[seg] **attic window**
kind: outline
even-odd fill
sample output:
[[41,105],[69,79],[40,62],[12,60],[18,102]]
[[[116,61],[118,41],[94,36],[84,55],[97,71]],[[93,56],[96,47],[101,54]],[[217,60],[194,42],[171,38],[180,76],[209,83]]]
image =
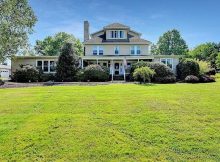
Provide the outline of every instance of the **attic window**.
[[110,31],[110,38],[113,39],[123,39],[124,37],[124,31],[120,30],[114,30]]

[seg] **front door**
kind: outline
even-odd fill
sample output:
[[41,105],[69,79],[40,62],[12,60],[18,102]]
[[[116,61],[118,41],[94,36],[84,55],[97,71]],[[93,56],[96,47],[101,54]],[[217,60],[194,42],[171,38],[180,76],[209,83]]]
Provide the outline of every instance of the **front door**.
[[115,63],[114,67],[114,71],[115,75],[119,75],[119,63]]

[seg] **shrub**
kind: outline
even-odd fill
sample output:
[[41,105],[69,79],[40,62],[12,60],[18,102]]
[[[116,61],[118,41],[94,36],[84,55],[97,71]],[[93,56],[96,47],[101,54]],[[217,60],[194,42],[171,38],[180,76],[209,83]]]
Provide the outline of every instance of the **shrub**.
[[174,76],[168,76],[164,77],[157,77],[153,78],[156,79],[154,81],[158,83],[175,83],[176,81],[176,77]]
[[211,70],[210,68],[208,72],[206,72],[206,75],[216,75],[216,69],[215,68],[211,68]]
[[154,70],[156,74],[154,75],[155,79],[157,77],[166,77],[170,76],[174,77],[175,76],[172,70],[164,64],[162,63],[158,63],[150,62],[148,66],[149,67]]
[[193,75],[190,75],[185,78],[185,82],[190,83],[198,83],[199,82],[199,78],[198,77]]
[[78,70],[78,58],[75,53],[76,53],[73,48],[73,45],[70,43],[66,43],[63,47],[61,51],[61,53],[58,59],[58,61],[56,71],[56,77],[58,80],[59,81],[74,81],[76,76],[75,76]]
[[159,77],[174,76],[174,74],[171,69],[164,64],[160,63],[152,62],[147,62],[142,61],[138,62],[132,65],[130,73],[132,74],[136,68],[144,67],[148,67],[154,70],[156,74],[155,73],[154,77]]
[[144,67],[149,66],[149,62],[139,61],[139,62],[132,64],[130,72],[133,76],[133,72],[135,71],[135,69],[142,67]]
[[99,65],[91,65],[87,66],[84,70],[81,75],[82,75],[81,77],[83,81],[92,81],[96,82],[103,81],[107,81],[109,78],[109,74],[108,70],[107,70]]
[[55,75],[53,74],[42,73],[41,75],[40,73],[39,80],[39,81],[44,82],[51,81],[55,81],[56,79]]
[[22,66],[22,68],[21,69],[17,69],[14,73],[13,78],[14,81],[19,82],[24,82],[22,83],[29,82],[37,82],[39,79],[39,71],[35,68],[31,66]]
[[4,85],[5,82],[1,79],[0,80],[0,86]]
[[138,81],[143,82],[145,83],[146,81],[151,82],[151,79],[155,73],[155,72],[148,67],[142,67],[135,69],[135,70],[133,74],[134,79]]
[[208,62],[200,60],[194,60],[198,63],[199,67],[199,74],[201,75],[206,74],[209,70],[210,72],[210,66]]
[[181,60],[179,64],[177,66],[177,74],[179,79],[183,80],[189,75],[199,76],[199,64],[195,61],[191,59],[185,59]]
[[215,82],[215,78],[207,75],[200,75],[199,78],[199,82],[203,83],[214,82]]

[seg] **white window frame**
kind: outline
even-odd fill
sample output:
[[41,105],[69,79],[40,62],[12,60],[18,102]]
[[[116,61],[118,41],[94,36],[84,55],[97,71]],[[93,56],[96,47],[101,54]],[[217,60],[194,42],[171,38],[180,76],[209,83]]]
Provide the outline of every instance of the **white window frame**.
[[[110,35],[109,33],[110,37],[108,38],[113,39],[125,39],[125,31],[123,30],[110,30]],[[124,33],[121,35],[124,37],[120,37],[120,32]],[[113,38],[112,35],[112,31],[113,33]]]
[[[138,45],[133,45],[130,47],[130,54],[132,55],[141,55],[141,47]],[[137,53],[138,50],[140,50],[140,54]],[[131,51],[134,50],[134,54],[132,54],[132,52]]]
[[[50,62],[54,61],[55,66],[56,68],[56,60],[36,60],[36,67],[38,67],[38,63],[37,65],[38,61],[41,61],[42,63],[41,70],[42,68],[43,73],[55,73],[56,71],[51,72],[50,69]],[[48,71],[44,71],[44,62],[45,62],[48,61]]]
[[172,69],[171,67],[172,71],[174,67],[172,66],[174,66],[173,63],[173,58],[160,58],[160,63],[163,63],[162,60],[165,60],[165,65],[170,68],[167,63],[168,63],[168,60],[171,60]]
[[103,55],[104,55],[104,50],[103,46],[96,45],[98,46],[93,46],[93,49],[92,54],[94,55],[93,51],[96,50],[97,50],[97,56],[100,55],[100,50],[102,50],[103,52],[102,56]]

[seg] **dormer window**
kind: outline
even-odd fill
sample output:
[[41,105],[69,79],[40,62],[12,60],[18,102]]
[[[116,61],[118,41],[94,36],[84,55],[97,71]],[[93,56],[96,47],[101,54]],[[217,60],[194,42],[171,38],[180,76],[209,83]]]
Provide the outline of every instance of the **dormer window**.
[[102,46],[94,46],[93,49],[93,55],[103,55],[104,51]]
[[124,39],[125,37],[124,31],[120,30],[111,30],[110,33],[110,38],[113,39]]

